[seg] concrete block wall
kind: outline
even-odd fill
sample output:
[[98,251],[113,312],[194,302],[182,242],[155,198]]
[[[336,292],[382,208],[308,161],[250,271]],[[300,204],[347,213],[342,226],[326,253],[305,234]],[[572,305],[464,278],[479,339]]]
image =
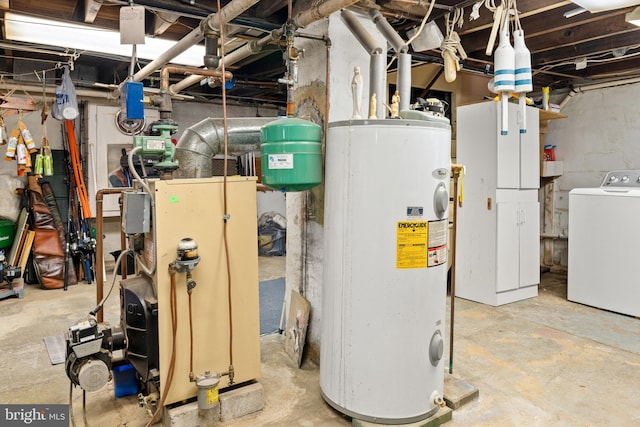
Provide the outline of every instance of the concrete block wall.
[[[640,106],[637,102],[640,92],[640,83],[590,90],[577,94],[570,99],[561,112],[569,118],[550,121],[545,143],[556,145],[556,158],[563,161],[564,173],[556,182],[554,222],[556,233],[569,235],[571,231],[568,223],[569,193],[573,188],[598,187],[607,171],[618,169],[640,169],[640,122],[637,118],[640,113]],[[554,264],[563,267],[567,267],[568,242],[564,239],[555,242]],[[611,218],[616,216],[614,211]]]

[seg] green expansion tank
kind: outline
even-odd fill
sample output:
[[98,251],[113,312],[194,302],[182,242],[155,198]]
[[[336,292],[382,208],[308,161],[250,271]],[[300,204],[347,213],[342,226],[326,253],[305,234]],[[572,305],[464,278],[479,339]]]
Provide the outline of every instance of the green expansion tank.
[[262,183],[277,190],[288,192],[303,191],[319,185],[322,181],[322,162],[321,127],[309,121],[296,118],[284,118],[265,125],[261,130],[261,157]]

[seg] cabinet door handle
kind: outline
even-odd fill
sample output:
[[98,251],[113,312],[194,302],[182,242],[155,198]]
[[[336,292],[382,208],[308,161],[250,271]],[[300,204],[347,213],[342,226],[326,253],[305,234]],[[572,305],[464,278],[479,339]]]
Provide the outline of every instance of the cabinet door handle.
[[521,210],[521,225],[526,223],[527,222],[526,215],[526,210],[522,209],[524,210]]

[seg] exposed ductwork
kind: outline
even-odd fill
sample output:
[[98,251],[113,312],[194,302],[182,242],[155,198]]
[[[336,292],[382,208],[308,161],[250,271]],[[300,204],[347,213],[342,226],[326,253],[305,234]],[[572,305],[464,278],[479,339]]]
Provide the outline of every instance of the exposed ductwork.
[[[199,178],[212,176],[212,161],[214,156],[223,151],[224,143],[224,132],[223,119],[217,118],[207,118],[186,129],[176,145],[176,159],[180,162],[180,167],[174,175],[179,178]],[[229,152],[244,152],[260,149],[260,129],[266,124],[278,118],[227,118],[227,139]],[[358,0],[328,0],[300,13],[293,19],[295,28],[302,28],[343,8],[355,4]],[[260,51],[262,47],[281,38],[284,33],[284,27],[274,31],[257,41],[249,42],[224,57],[226,67],[236,63]],[[176,93],[200,81],[202,76],[192,75],[169,87],[169,92]],[[382,67],[379,73],[384,77],[384,55],[380,49],[380,56]],[[384,90],[384,80],[380,79],[380,87]],[[379,108],[384,108],[382,102]],[[383,101],[381,96],[379,102]]]
[[[173,174],[177,178],[198,178],[211,177],[213,173],[213,157],[224,150],[224,124],[222,118],[207,118],[185,129],[176,146],[176,157],[181,167]],[[228,152],[245,152],[260,149],[260,131],[263,126],[277,119],[277,117],[259,118],[254,117],[250,118],[227,118]]]
[[[386,92],[385,88],[386,58],[385,51],[379,46],[377,42],[368,32],[358,20],[354,13],[347,10],[342,10],[341,16],[347,27],[364,48],[370,54],[370,76],[369,99],[370,101],[375,93],[376,97],[376,102],[375,115],[379,118],[386,118],[385,101]],[[372,117],[371,105],[369,103],[369,117]]]

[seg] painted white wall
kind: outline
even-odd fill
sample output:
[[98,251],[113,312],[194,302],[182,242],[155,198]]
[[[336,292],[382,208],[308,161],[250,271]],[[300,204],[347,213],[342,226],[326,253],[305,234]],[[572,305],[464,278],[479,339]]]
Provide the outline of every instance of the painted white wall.
[[[322,279],[324,240],[322,210],[316,211],[316,207],[322,204],[312,201],[314,192],[287,193],[287,250],[286,273],[286,314],[289,309],[290,290],[301,290],[311,305],[310,323],[307,334],[307,342],[316,347],[320,344],[320,327],[322,292],[323,283]],[[321,20],[305,28],[304,32],[320,36],[327,35],[331,39],[329,83],[329,123],[349,119],[353,111],[351,85],[354,67],[359,65],[363,79],[363,90],[362,109],[366,114],[369,103],[369,55],[350,32],[337,11],[327,19]],[[326,67],[327,57],[324,42],[301,38],[296,40],[296,46],[305,49],[305,57],[300,61],[299,72],[299,88],[308,85],[315,81],[326,82]],[[358,15],[361,23],[378,42],[381,47],[386,47],[386,41],[367,15]],[[319,193],[323,197],[323,191]]]
[[[637,100],[640,96],[640,83],[588,91],[575,95],[565,106],[562,111],[569,118],[558,120],[552,120],[549,125],[545,143],[556,145],[556,160],[563,160],[564,174],[556,180],[554,223],[556,233],[567,235],[571,232],[568,222],[569,191],[575,188],[598,187],[607,171],[618,169],[640,169],[640,122],[638,118],[640,110]],[[555,241],[554,264],[567,267],[567,240]]]
[[286,200],[285,193],[278,191],[267,191],[263,192],[257,192],[257,209],[258,219],[264,212],[276,212],[286,217]]

